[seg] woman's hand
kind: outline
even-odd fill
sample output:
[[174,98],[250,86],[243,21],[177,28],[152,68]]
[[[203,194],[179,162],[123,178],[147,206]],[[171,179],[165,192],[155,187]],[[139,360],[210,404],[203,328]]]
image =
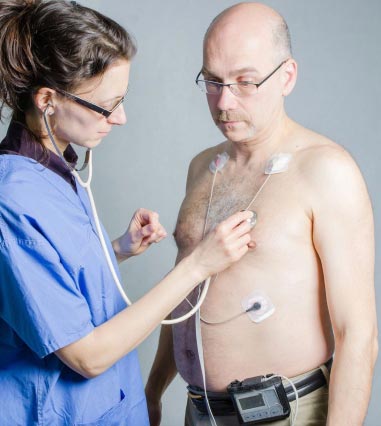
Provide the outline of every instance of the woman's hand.
[[134,214],[126,232],[119,238],[113,241],[112,245],[118,261],[124,260],[132,256],[138,255],[142,253],[153,243],[157,243],[167,236],[167,234],[164,228],[160,223],[158,213],[143,208],[139,208]]
[[250,248],[255,248],[255,242],[251,240],[250,231],[252,227],[250,220],[253,216],[252,211],[243,211],[235,214],[219,224],[207,234],[207,236],[199,243],[191,254],[195,263],[195,267],[201,272],[202,280],[219,272],[227,268],[242,258]]

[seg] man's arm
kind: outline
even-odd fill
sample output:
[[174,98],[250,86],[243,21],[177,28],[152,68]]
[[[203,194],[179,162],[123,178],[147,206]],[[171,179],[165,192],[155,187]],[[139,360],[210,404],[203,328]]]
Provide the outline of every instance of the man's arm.
[[327,426],[363,426],[370,397],[373,372],[378,350],[377,341],[377,326],[374,287],[374,231],[371,205],[366,188],[359,170],[351,158],[344,150],[334,147],[324,147],[315,153],[309,182],[312,186],[310,192],[312,199],[313,235],[314,243],[322,264],[328,306],[335,338],[335,353],[330,383],[328,417]]
[[146,392],[147,402],[151,426],[159,426],[161,421],[162,411],[162,405],[161,400],[162,396],[169,385],[173,380],[177,373],[174,357],[173,348],[172,326],[162,326],[161,329],[158,348],[153,365],[151,369],[145,390]]

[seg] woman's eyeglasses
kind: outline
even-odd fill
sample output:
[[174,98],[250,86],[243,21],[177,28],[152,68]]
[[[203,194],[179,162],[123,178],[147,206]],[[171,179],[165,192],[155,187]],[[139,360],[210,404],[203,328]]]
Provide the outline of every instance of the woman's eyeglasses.
[[65,91],[60,89],[55,89],[57,92],[68,98],[85,107],[102,115],[107,118],[124,102],[127,91],[123,97],[117,101],[115,105],[113,106],[111,110],[106,109],[99,106],[86,100],[85,100],[78,96]]

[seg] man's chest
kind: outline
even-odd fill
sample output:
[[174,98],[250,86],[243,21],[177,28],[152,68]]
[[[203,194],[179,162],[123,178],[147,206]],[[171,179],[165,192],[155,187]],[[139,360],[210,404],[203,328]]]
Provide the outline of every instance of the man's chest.
[[175,238],[180,251],[189,252],[201,240],[204,234],[231,215],[243,209],[249,209],[255,211],[257,215],[257,223],[252,233],[258,247],[270,248],[275,245],[279,247],[282,242],[289,244],[293,238],[305,238],[310,235],[311,222],[303,196],[303,189],[292,174],[280,174],[268,176],[264,175],[254,179],[238,179],[227,181],[217,176],[212,192],[212,177],[205,179],[198,185],[191,188],[188,192],[181,207],[175,232]]

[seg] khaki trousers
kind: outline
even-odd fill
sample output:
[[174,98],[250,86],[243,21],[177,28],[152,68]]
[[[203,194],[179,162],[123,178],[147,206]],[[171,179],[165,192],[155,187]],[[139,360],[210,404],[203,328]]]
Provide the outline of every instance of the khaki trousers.
[[[297,417],[294,426],[325,426],[327,417],[328,405],[328,386],[326,385],[306,395],[299,399],[299,404]],[[209,419],[208,415],[201,414],[193,405],[189,398],[188,400],[185,417],[185,426],[211,426],[212,424]],[[290,417],[286,419],[278,421],[262,423],[258,423],[258,426],[290,426],[295,410],[296,400],[290,403],[292,411]],[[218,426],[241,426],[236,416],[216,416],[215,419]],[[311,373],[309,372],[290,379],[293,381],[298,380]],[[324,365],[321,368],[327,379],[329,374]]]

